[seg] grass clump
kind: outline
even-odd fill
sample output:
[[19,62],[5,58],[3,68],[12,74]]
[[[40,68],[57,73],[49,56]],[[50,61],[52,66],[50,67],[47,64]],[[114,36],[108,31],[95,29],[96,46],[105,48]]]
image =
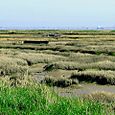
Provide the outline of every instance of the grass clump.
[[102,92],[97,91],[95,92],[94,92],[88,95],[84,96],[85,97],[86,97],[93,100],[102,102],[103,103],[115,103],[115,94],[113,93],[101,91]]
[[[88,95],[85,95],[83,98],[96,101],[101,103],[105,106],[107,107],[107,111],[112,114],[113,112],[113,115],[115,114],[115,94],[113,93],[101,91],[102,92],[97,91],[95,92],[94,92]],[[112,106],[109,106],[110,105]]]
[[71,80],[72,79],[62,78],[62,77],[57,79],[52,77],[46,77],[42,82],[42,83],[46,83],[47,85],[52,86],[63,87],[67,87],[73,84],[74,82],[74,84],[76,83]]
[[26,73],[27,75],[28,67],[26,61],[25,61],[21,59],[8,57],[6,56],[1,56],[0,59],[0,75],[5,75],[3,76],[8,75],[18,75],[16,74],[24,76]]
[[77,78],[81,83],[81,81],[92,82],[96,82],[96,83],[104,85],[107,84],[115,85],[115,72],[113,71],[108,71],[100,70],[102,71],[94,70],[85,70],[87,71],[77,72],[72,74],[71,77],[72,78]]

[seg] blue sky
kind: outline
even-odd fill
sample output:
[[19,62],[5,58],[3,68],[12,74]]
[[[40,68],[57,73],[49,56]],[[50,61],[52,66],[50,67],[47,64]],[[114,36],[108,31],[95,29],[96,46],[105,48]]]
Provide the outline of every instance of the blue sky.
[[94,27],[99,25],[102,26],[115,26],[115,0],[0,0],[0,26],[23,26],[27,27],[28,26],[33,27],[37,27],[41,26],[46,27]]

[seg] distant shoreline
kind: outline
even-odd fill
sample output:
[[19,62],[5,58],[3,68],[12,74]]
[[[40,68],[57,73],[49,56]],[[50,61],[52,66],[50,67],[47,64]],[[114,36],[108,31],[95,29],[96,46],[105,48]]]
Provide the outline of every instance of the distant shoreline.
[[115,27],[104,27],[100,28],[96,27],[77,27],[79,28],[75,27],[0,27],[0,30],[115,30]]

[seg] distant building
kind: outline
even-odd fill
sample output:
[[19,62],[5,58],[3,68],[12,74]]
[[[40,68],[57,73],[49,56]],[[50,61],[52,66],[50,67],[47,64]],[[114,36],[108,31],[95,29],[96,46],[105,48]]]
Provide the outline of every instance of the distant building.
[[97,30],[100,30],[105,29],[103,27],[99,26],[97,26]]

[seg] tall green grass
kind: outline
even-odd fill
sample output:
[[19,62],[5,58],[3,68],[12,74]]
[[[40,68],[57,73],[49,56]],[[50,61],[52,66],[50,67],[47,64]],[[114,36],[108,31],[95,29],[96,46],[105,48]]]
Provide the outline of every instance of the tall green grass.
[[0,89],[0,114],[3,115],[87,115],[104,115],[106,112],[103,106],[98,102],[89,101],[89,100],[70,98],[63,98],[58,96],[48,88],[46,86],[38,85],[31,85],[29,86],[19,87],[15,88],[13,87],[1,86]]

